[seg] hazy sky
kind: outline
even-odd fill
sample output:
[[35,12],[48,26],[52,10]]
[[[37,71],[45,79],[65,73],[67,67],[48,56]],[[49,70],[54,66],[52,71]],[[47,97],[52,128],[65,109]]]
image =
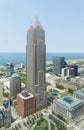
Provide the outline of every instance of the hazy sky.
[[35,16],[37,16],[45,31],[45,39],[47,52],[84,52],[84,0],[0,0],[0,52],[25,52],[26,45],[26,41],[27,31],[31,23]]

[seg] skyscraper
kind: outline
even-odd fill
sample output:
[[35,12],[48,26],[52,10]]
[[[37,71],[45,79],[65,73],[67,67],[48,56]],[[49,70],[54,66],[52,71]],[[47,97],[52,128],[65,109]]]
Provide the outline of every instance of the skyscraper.
[[61,73],[61,69],[65,67],[66,65],[65,58],[63,57],[53,57],[53,73],[56,75],[60,75]]
[[10,79],[10,96],[11,100],[16,99],[17,95],[17,94],[21,92],[21,80],[17,73],[15,73],[10,77],[9,81]]
[[9,62],[6,64],[6,71],[7,75],[6,73],[7,77],[11,77],[11,76],[14,72],[14,67],[13,63]]
[[46,54],[45,37],[45,33],[42,27],[37,18],[36,17],[29,28],[28,32],[27,33],[27,39],[26,54],[27,70],[27,90],[35,96],[36,102],[36,110],[39,110],[43,108],[47,105],[47,96],[45,80],[45,64]]

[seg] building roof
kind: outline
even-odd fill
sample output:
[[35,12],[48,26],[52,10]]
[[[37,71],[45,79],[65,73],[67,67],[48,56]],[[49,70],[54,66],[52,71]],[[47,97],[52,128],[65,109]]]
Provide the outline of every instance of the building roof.
[[9,66],[14,66],[12,62],[8,62],[8,63],[5,64]]
[[61,56],[53,56],[53,59],[64,59],[65,61],[65,57]]
[[56,102],[57,102],[69,109],[70,109],[76,106],[81,103],[83,103],[78,99],[71,96],[67,95],[65,96],[60,98],[55,101]]
[[21,96],[27,97],[31,96],[30,95],[27,91],[25,91],[21,93],[23,95]]
[[19,94],[17,95],[19,96],[25,100],[26,99],[30,99],[28,98],[34,97],[32,94],[26,91],[24,91]]
[[20,76],[16,73],[15,73],[10,77],[13,79],[20,79]]
[[84,98],[84,88],[80,89],[74,92],[74,94],[75,94],[83,98]]
[[42,28],[42,26],[39,21],[37,17],[35,17],[32,23],[31,24],[31,25],[33,28],[40,27]]

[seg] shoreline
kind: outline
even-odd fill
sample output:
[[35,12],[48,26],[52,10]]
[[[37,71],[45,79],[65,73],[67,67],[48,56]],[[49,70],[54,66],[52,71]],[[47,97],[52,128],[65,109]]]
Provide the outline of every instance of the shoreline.
[[[80,62],[84,62],[84,58],[66,58],[65,61],[68,62],[74,62],[79,63]],[[52,61],[47,61],[45,62],[49,64],[50,63],[51,65]]]
[[[65,58],[66,63],[67,62],[76,63],[80,63],[80,62],[84,63],[84,58]],[[46,60],[46,64],[52,64],[54,62],[51,60]],[[25,63],[20,62],[22,63],[14,63],[14,65],[18,65],[23,64]],[[4,67],[6,65],[2,65],[1,63],[0,67]],[[6,64],[6,63],[5,62],[5,64]],[[25,65],[26,65],[27,64],[25,64]]]

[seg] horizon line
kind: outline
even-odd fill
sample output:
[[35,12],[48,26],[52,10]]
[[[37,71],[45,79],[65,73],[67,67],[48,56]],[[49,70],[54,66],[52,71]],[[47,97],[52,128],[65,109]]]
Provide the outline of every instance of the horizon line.
[[[84,52],[45,52],[48,53],[84,53]],[[11,51],[7,52],[1,51],[3,52],[0,52],[1,53],[27,53],[25,52],[9,52]]]

